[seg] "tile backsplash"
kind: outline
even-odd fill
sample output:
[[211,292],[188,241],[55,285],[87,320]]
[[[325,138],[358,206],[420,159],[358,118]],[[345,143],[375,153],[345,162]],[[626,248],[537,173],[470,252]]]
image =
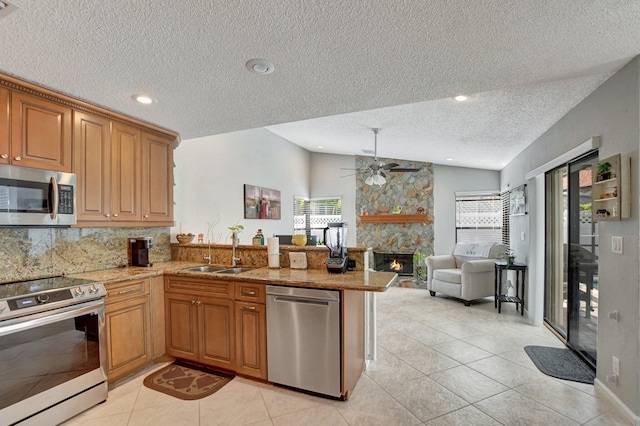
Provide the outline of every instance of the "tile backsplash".
[[171,260],[170,234],[167,228],[17,228],[0,228],[0,263],[2,267],[0,274],[0,283],[57,275],[64,273],[74,273],[111,268],[126,265],[128,261],[128,243],[130,237],[153,236],[153,246],[150,251],[150,258],[152,262]]

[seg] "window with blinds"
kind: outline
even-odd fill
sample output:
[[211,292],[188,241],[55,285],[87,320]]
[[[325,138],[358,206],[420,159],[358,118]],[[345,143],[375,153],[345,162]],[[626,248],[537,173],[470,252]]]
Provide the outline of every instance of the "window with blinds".
[[307,235],[317,235],[320,241],[322,237],[322,230],[326,227],[328,223],[337,222],[341,222],[341,218],[342,198],[319,198],[309,199],[294,197],[294,205],[293,209],[294,221],[294,230],[304,230]]
[[505,191],[501,193],[502,211],[502,243],[506,245],[507,249],[510,247],[510,224],[509,220],[510,214],[510,191]]
[[455,205],[456,207],[456,242],[499,242],[503,241],[503,222],[504,214],[502,197],[500,192],[479,193],[457,193]]

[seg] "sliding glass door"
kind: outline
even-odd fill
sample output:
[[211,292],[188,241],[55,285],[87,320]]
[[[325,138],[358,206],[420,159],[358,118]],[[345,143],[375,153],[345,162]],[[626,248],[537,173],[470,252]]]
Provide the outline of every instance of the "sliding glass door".
[[598,224],[594,220],[591,202],[591,195],[593,168],[597,160],[597,153],[590,153],[554,170],[546,173],[546,251],[545,292],[545,321],[566,339],[568,345],[576,350],[587,361],[595,366],[597,358],[596,345],[598,310]]

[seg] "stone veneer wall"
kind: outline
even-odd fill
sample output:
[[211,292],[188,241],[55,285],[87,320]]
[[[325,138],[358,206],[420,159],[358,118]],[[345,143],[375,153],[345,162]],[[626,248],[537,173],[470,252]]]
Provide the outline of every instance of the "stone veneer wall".
[[171,259],[170,237],[169,228],[35,228],[12,227],[10,228],[0,228],[0,263],[2,267],[0,274],[0,282],[8,282],[50,276],[91,271],[123,266],[128,263],[128,243],[130,237],[153,236],[153,246],[150,251],[151,262],[166,261]]
[[[399,163],[401,167],[420,168],[419,172],[392,173],[386,173],[387,184],[380,186],[369,186],[364,183],[366,176],[357,176],[356,193],[357,231],[357,246],[373,247],[373,251],[407,253],[412,253],[419,251],[427,255],[432,255],[434,238],[433,221],[434,208],[433,191],[434,186],[432,163],[426,163],[384,158],[380,160],[386,163]],[[377,214],[391,214],[392,208],[397,205],[402,206],[402,214],[415,214],[418,207],[423,207],[427,216],[425,223],[362,223],[359,216],[361,209],[366,208],[370,215]],[[363,169],[373,162],[372,157],[356,156],[356,168]]]

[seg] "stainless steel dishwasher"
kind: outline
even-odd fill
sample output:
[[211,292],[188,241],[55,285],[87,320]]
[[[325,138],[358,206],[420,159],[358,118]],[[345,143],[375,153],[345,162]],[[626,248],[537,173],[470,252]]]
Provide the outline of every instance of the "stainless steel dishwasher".
[[340,291],[266,285],[268,380],[275,383],[334,397],[341,397],[340,304]]

